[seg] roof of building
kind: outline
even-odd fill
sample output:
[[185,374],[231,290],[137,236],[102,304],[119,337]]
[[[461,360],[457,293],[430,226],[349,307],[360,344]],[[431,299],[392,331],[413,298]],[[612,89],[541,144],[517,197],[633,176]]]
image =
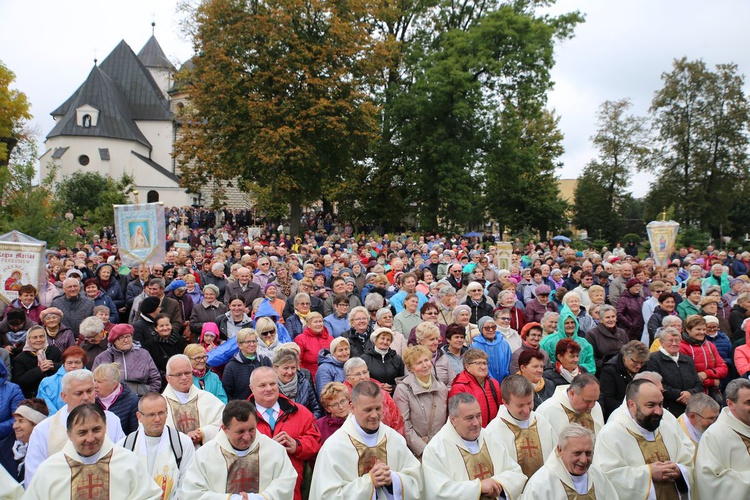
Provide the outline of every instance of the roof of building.
[[[156,82],[147,68],[138,58],[126,42],[122,40],[100,65],[101,71],[114,81],[119,90],[133,120],[171,120],[172,116],[169,110],[169,104]],[[50,114],[55,117],[67,115],[73,102],[80,102],[77,98],[83,87],[83,84],[72,96],[59,107]]]
[[[66,102],[67,108],[64,115],[57,122],[47,137],[66,136],[105,137],[139,142],[151,149],[151,144],[136,125],[127,102],[118,84],[99,66],[94,66],[86,80],[71,98]],[[95,126],[85,127],[78,125],[76,109],[84,105],[91,105],[99,111],[97,122]]]
[[160,173],[176,183],[179,184],[180,178],[162,166],[155,162],[149,158],[134,151],[130,151],[133,155]]
[[167,69],[174,72],[176,69],[166,56],[156,38],[152,35],[137,56],[145,67],[162,68]]

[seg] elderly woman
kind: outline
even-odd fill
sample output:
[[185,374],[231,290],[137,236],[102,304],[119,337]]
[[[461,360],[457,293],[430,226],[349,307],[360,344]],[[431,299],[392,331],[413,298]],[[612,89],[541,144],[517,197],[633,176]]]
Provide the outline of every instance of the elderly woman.
[[286,302],[277,296],[278,286],[276,282],[270,282],[265,285],[264,290],[264,297],[273,308],[278,313],[279,317],[279,323],[283,324],[284,320],[282,316],[286,303]]
[[[371,378],[367,365],[361,358],[353,357],[344,364],[345,384],[350,394],[352,389],[361,382],[368,380],[380,386],[379,382]],[[381,393],[383,397],[381,422],[392,428],[402,435],[404,435],[404,421],[397,406],[388,392],[381,389]]]
[[195,276],[189,273],[182,278],[185,282],[186,289],[185,294],[190,298],[193,303],[193,306],[200,304],[204,298],[199,285],[197,283]]
[[181,331],[181,333],[188,332],[185,334],[189,336],[189,319],[192,314],[192,310],[194,306],[192,299],[186,293],[187,289],[185,281],[181,279],[175,279],[165,289],[166,297],[172,298],[178,303],[180,312],[181,310],[183,321]]
[[22,483],[26,474],[24,465],[28,444],[34,427],[46,418],[49,413],[44,401],[38,398],[21,399],[13,411],[13,416],[12,432],[0,441],[0,463],[15,481]]
[[372,329],[369,324],[369,314],[366,308],[362,306],[356,306],[349,313],[349,319],[350,329],[342,335],[349,341],[351,353],[351,357],[361,357],[369,346],[373,345],[370,339],[370,334],[372,333]]
[[707,328],[705,319],[698,315],[690,315],[685,322],[685,329],[680,347],[680,354],[692,358],[698,375],[703,384],[704,390],[721,404],[724,404],[723,397],[718,389],[722,381],[728,374],[728,367],[719,353],[714,343],[706,340]]
[[393,324],[393,329],[405,335],[409,335],[413,328],[415,328],[422,320],[418,312],[419,298],[416,293],[407,293],[403,301],[403,310],[394,316]]
[[386,391],[392,394],[395,388],[397,378],[404,375],[404,365],[400,356],[396,354],[394,350],[390,348],[393,337],[392,330],[385,328],[378,328],[371,335],[371,344],[361,357],[367,364],[371,377],[381,383],[381,388]]
[[465,305],[459,305],[454,308],[453,313],[453,322],[458,324],[465,328],[466,334],[465,342],[467,346],[470,346],[474,338],[480,334],[477,325],[470,323],[471,311],[469,307]]
[[581,351],[581,346],[571,338],[566,338],[561,340],[556,344],[555,351],[555,363],[545,367],[543,376],[549,384],[555,387],[570,384],[576,376],[587,371],[584,367],[579,365],[579,359]]
[[329,348],[333,339],[329,334],[325,327],[322,315],[316,312],[310,312],[307,318],[307,325],[303,332],[293,340],[300,348],[300,354],[301,366],[311,372],[314,379],[318,365],[318,356],[321,350]]
[[567,305],[569,309],[577,318],[579,326],[579,334],[583,336],[596,326],[595,321],[587,313],[585,308],[581,306],[580,294],[569,290],[562,298],[562,305]]
[[277,285],[277,297],[284,301],[291,297],[295,297],[298,290],[298,282],[290,275],[288,263],[280,262],[275,267],[276,276],[274,281]]
[[[714,344],[719,354],[727,365],[729,370],[730,376],[733,372],[734,362],[732,358],[733,352],[733,346],[730,339],[721,329],[720,319],[712,315],[703,315],[706,322],[706,339]],[[724,378],[723,384],[729,382],[731,377]]]
[[494,306],[485,294],[485,290],[483,285],[477,281],[473,281],[467,285],[466,289],[467,293],[464,303],[471,308],[471,317],[470,322],[475,324],[483,317],[488,316],[492,316]]
[[225,314],[228,310],[227,306],[218,300],[219,288],[215,285],[209,284],[204,286],[203,291],[203,297],[202,301],[194,305],[193,310],[190,317],[189,324],[193,340],[197,339],[201,335],[203,324],[207,322],[215,322],[218,317]]
[[626,388],[633,378],[643,367],[649,358],[648,348],[641,341],[633,340],[622,346],[620,352],[604,364],[600,373],[601,392],[599,400],[605,421],[615,409],[621,406],[626,394]]
[[343,369],[344,365],[350,358],[350,349],[348,340],[344,337],[339,337],[331,340],[330,349],[322,349],[318,356],[318,368],[315,379],[316,389],[320,395],[324,387],[331,382],[344,382],[345,378]]
[[656,336],[657,329],[661,328],[665,317],[669,315],[678,316],[676,310],[676,301],[675,296],[672,292],[665,291],[659,295],[657,299],[658,303],[647,323],[647,328],[649,335],[649,344],[653,343]]
[[[645,302],[645,298],[641,295],[642,283],[635,278],[631,278],[626,282],[626,286],[617,302],[616,311],[617,324],[624,330],[627,335],[629,340],[640,340],[642,336],[645,323],[643,317],[643,306]],[[601,319],[603,306],[598,313]]]
[[66,404],[61,397],[61,390],[62,378],[67,372],[85,368],[88,359],[84,350],[78,346],[71,346],[62,353],[62,365],[53,376],[47,377],[42,380],[38,388],[37,396],[45,401],[50,415],[55,414],[60,408]]
[[525,350],[521,352],[518,361],[518,374],[522,376],[531,382],[534,388],[534,409],[536,409],[545,401],[551,397],[555,392],[555,385],[547,383],[543,375],[545,366],[544,355],[544,351],[532,350]]
[[193,372],[193,385],[214,395],[226,405],[228,399],[221,382],[219,376],[208,368],[206,363],[208,358],[206,349],[202,346],[197,344],[189,344],[184,348],[184,353],[190,361]]
[[294,296],[293,300],[294,306],[294,312],[286,317],[284,324],[292,340],[302,333],[306,326],[308,314],[310,314],[311,308],[311,300],[309,295],[303,291]]
[[[445,355],[445,351],[439,348],[442,339],[438,325],[428,322],[424,322],[417,326],[416,333],[417,345],[421,345],[428,348],[431,354],[431,359],[435,378],[440,381],[450,389],[452,381],[455,376],[455,372],[451,365],[451,360]],[[459,329],[462,327],[456,325]]]
[[30,398],[36,397],[39,385],[43,379],[54,375],[61,365],[61,353],[55,346],[49,345],[45,331],[42,326],[36,325],[27,330],[26,339],[22,352],[13,358],[12,367],[12,374],[13,382],[17,384],[23,392],[25,397]]
[[700,302],[701,314],[705,317],[710,315],[717,319],[718,330],[726,334],[727,338],[726,340],[731,344],[728,335],[731,334],[731,328],[727,319],[721,315],[720,307],[723,299],[717,295],[718,287],[712,287],[713,290],[717,290],[713,294],[703,297]]
[[[373,327],[375,329],[381,327],[391,329],[393,332],[393,340],[390,347],[400,356],[405,348],[407,347],[407,341],[404,335],[397,331],[393,330],[394,318],[392,311],[389,307],[382,307],[375,314],[376,321]],[[434,307],[434,304],[430,304]]]
[[332,434],[342,426],[349,414],[350,402],[349,391],[343,383],[339,382],[328,382],[322,389],[320,395],[320,402],[327,415],[315,420],[321,435],[321,444],[325,442]]
[[458,393],[468,393],[474,396],[479,403],[482,414],[482,426],[486,427],[489,422],[497,416],[499,407],[502,403],[500,384],[489,376],[487,354],[479,349],[471,348],[466,351],[463,357],[464,370],[455,377],[448,395],[448,399]]
[[161,387],[161,376],[149,352],[133,342],[133,327],[128,324],[118,324],[113,327],[108,336],[108,349],[97,356],[92,367],[94,371],[100,364],[117,362],[122,369],[120,373],[120,381],[127,385],[138,397],[148,392],[159,392]]
[[[587,333],[586,338],[593,348],[594,358],[598,374],[604,363],[619,353],[621,348],[628,342],[635,339],[630,339],[627,332],[618,326],[618,314],[613,306],[603,304],[600,308],[600,323],[593,329]],[[643,321],[638,327],[638,339],[642,333]],[[618,301],[618,309],[622,304],[623,294]]]
[[299,355],[295,349],[287,347],[283,347],[276,351],[273,361],[273,367],[278,379],[279,392],[291,400],[307,408],[314,415],[316,419],[323,416],[323,412],[318,401],[316,392],[311,381],[305,373],[304,370],[300,370],[300,359]]
[[156,335],[149,338],[143,343],[143,348],[147,350],[151,356],[162,377],[162,385],[166,387],[166,377],[165,379],[167,361],[174,355],[183,353],[186,346],[187,342],[183,336],[173,331],[169,316],[165,314],[160,314],[155,317],[155,327]]
[[[441,338],[440,343],[441,345],[445,343],[445,334],[448,326],[439,322],[440,316],[439,306],[432,302],[426,302],[420,310],[421,321],[432,323],[438,326]],[[410,332],[408,341],[409,345],[417,345],[416,332],[416,325]]]
[[279,339],[277,326],[271,317],[261,317],[256,319],[255,324],[255,330],[260,340],[257,351],[261,355],[266,357],[272,360],[275,353],[282,345]]
[[97,356],[108,349],[107,337],[107,333],[104,328],[104,322],[99,318],[94,315],[83,320],[79,328],[81,340],[80,346],[86,354],[87,360],[85,367],[90,371]]
[[437,300],[435,301],[439,311],[437,320],[439,324],[448,325],[453,323],[453,311],[456,306],[457,300],[457,291],[451,286],[443,286],[437,293]]
[[448,387],[433,376],[432,353],[424,346],[420,345],[407,348],[404,354],[404,362],[408,371],[406,376],[399,378],[394,396],[394,400],[405,421],[405,437],[409,448],[416,457],[420,457],[425,447],[429,442],[442,427],[447,418],[447,405]]
[[703,384],[697,372],[692,358],[680,353],[680,345],[682,341],[680,330],[670,327],[660,329],[659,337],[661,344],[659,351],[652,353],[641,371],[653,371],[659,373],[663,378],[664,408],[670,411],[673,415],[678,416],[685,412],[687,402],[693,394],[697,394],[703,390]]
[[96,403],[104,409],[109,411],[118,416],[124,433],[128,435],[138,429],[138,422],[136,414],[138,410],[138,396],[132,392],[128,386],[121,383],[120,363],[102,363],[95,368],[93,373],[96,396]]
[[51,307],[43,310],[40,315],[41,324],[46,332],[49,344],[55,346],[61,352],[71,346],[76,345],[76,337],[75,333],[61,323],[63,313],[59,308]]
[[440,360],[447,362],[448,368],[447,376],[440,381],[448,380],[446,386],[450,389],[454,376],[464,370],[462,358],[468,347],[465,346],[465,339],[466,333],[464,328],[457,324],[453,323],[447,326],[445,337],[446,344],[438,348],[442,353]]
[[255,330],[251,328],[243,328],[236,334],[236,340],[239,350],[230,360],[225,366],[222,378],[222,383],[228,399],[230,400],[240,399],[245,400],[250,396],[249,379],[251,374],[254,369],[260,366],[265,366],[272,367],[272,360],[256,352],[259,344],[258,336]]
[[336,294],[333,299],[333,312],[324,318],[324,322],[327,330],[332,337],[336,338],[344,334],[350,327],[347,313],[349,309],[349,298],[344,294]]
[[[527,323],[522,330],[521,335],[523,343],[520,348],[516,349],[512,355],[509,370],[510,375],[518,373],[519,367],[518,361],[521,354],[527,350],[539,351],[543,334],[543,330],[541,324],[536,322]],[[548,364],[549,360],[548,354],[542,350],[543,360],[543,365]]]

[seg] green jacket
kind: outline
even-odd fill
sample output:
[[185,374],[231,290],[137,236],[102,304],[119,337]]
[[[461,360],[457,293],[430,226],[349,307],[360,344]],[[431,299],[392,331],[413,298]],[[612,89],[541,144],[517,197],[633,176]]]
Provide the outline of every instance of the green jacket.
[[686,321],[687,316],[692,315],[700,315],[701,313],[699,307],[692,304],[687,299],[683,299],[680,303],[676,308],[676,310],[683,323]]
[[586,369],[589,373],[596,374],[596,366],[593,347],[587,340],[578,335],[579,327],[579,322],[575,315],[569,309],[566,304],[560,312],[556,334],[552,334],[544,338],[540,344],[540,348],[547,352],[551,363],[555,364],[555,351],[557,343],[561,340],[568,337],[565,333],[564,326],[565,320],[570,317],[574,319],[576,325],[575,330],[571,338],[580,345],[581,349],[579,360],[579,365]]

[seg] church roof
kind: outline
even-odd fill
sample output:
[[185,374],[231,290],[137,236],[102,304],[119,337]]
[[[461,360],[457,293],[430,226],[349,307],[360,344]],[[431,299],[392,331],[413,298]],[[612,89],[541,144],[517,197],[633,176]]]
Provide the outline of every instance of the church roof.
[[143,64],[144,66],[152,68],[162,68],[170,70],[174,72],[176,69],[166,56],[156,38],[152,35],[137,56]]
[[[139,142],[151,149],[151,145],[135,123],[127,102],[118,84],[99,66],[94,66],[86,80],[71,98],[66,103],[67,110],[62,118],[58,120],[55,126],[47,137],[67,136],[105,137]],[[97,125],[89,127],[82,127],[77,124],[77,108],[84,105],[91,105],[99,111]]]
[[[172,118],[168,103],[151,74],[123,39],[99,66],[99,67],[116,85],[133,120],[171,120]],[[74,102],[78,102],[77,98],[83,87],[83,84],[67,101],[51,113],[55,117],[67,115]]]
[[151,159],[131,150],[131,154],[132,154],[152,168],[179,185],[180,178],[168,170]]

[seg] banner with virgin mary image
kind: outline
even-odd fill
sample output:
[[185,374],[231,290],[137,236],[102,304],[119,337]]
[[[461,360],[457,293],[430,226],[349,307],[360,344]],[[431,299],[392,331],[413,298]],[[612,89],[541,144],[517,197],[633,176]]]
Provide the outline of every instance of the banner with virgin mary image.
[[117,238],[119,253],[125,265],[131,267],[143,264],[158,263],[165,262],[165,249],[166,235],[164,209],[162,203],[144,203],[146,204],[114,205],[115,230]]
[[649,238],[652,253],[656,266],[660,266],[666,268],[669,263],[669,259],[673,252],[677,234],[679,227],[679,223],[671,220],[669,221],[652,221],[647,226],[647,231]]

